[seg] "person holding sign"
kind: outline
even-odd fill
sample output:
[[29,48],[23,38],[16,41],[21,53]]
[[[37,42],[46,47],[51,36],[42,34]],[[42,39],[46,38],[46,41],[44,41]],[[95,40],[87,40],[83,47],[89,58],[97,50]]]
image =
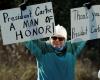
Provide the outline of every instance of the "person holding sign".
[[23,43],[28,49],[29,50],[31,51],[31,54],[35,56],[37,61],[38,76],[37,80],[75,80],[75,64],[77,56],[81,53],[80,52],[83,48],[86,42],[80,42],[71,44],[71,41],[67,41],[67,32],[65,28],[62,26],[58,25],[56,26],[55,27],[55,32],[53,36],[51,37],[50,37],[49,41],[45,42],[41,42],[40,40],[36,40],[28,41]]
[[[54,35],[50,37],[49,41],[45,42],[39,41],[41,40],[36,40],[28,41],[23,43],[28,49],[29,50],[31,51],[31,54],[35,56],[37,61],[37,65],[38,73],[37,71],[38,75],[37,80],[75,80],[75,65],[77,58],[77,57],[81,52],[81,51],[84,47],[86,43],[85,41],[81,41],[76,43],[71,43],[71,40],[67,41],[67,32],[65,28],[62,26],[59,25],[55,26],[55,31]],[[88,8],[89,9],[90,9],[92,5],[91,6],[91,2],[87,4],[84,4],[84,6]]]

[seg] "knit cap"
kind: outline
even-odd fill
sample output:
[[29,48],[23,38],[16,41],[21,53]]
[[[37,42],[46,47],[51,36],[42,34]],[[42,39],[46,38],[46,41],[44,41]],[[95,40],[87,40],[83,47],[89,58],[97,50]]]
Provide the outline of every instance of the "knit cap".
[[65,38],[66,40],[67,38],[67,33],[66,29],[62,26],[59,25],[59,23],[56,27],[55,25],[55,31],[54,36],[55,36],[59,35]]

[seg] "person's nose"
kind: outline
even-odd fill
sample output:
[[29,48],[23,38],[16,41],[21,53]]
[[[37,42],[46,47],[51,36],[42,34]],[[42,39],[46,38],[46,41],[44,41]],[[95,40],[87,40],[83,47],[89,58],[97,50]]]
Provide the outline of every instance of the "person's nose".
[[59,41],[58,37],[56,40],[57,41]]

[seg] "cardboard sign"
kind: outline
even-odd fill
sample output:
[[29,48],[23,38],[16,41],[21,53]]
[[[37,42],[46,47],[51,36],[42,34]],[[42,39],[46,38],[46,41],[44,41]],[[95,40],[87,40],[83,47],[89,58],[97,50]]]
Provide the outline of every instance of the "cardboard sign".
[[71,40],[72,42],[85,41],[95,39],[100,38],[100,5],[94,5],[96,6],[92,6],[91,9],[87,9],[86,7],[77,8],[71,9]]
[[53,14],[52,3],[50,2],[46,3],[40,4],[35,5],[27,6],[27,9],[23,11],[19,8],[17,8],[5,10],[0,11],[0,23],[2,35],[3,40],[3,44],[10,44],[19,42],[23,42],[25,41],[37,39],[42,38],[49,37],[53,35],[54,31],[54,24],[55,26],[54,20],[54,16]]

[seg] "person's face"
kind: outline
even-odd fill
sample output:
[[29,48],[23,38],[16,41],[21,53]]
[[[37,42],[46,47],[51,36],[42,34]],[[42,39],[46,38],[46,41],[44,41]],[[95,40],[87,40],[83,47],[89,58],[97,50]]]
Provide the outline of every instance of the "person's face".
[[65,38],[61,36],[52,36],[51,39],[51,43],[54,48],[62,48],[60,47],[64,46]]

